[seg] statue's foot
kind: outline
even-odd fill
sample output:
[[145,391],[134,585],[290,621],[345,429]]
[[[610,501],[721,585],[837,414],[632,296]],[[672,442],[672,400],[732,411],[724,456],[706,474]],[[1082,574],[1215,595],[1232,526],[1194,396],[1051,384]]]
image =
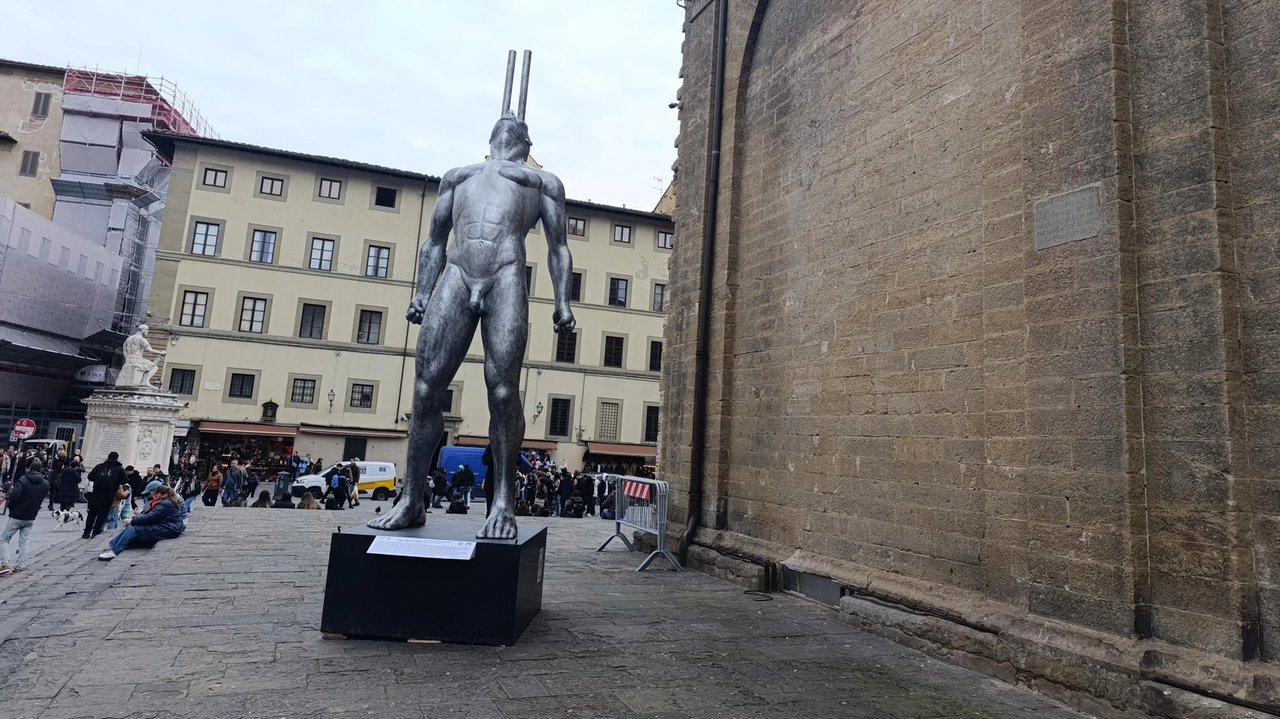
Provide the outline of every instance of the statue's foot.
[[514,515],[508,507],[495,507],[482,528],[477,534],[477,538],[486,539],[513,539],[517,537],[518,532]]
[[420,501],[416,502],[403,501],[389,511],[378,516],[366,525],[372,528],[387,530],[397,530],[424,525],[426,521],[426,512],[424,504]]

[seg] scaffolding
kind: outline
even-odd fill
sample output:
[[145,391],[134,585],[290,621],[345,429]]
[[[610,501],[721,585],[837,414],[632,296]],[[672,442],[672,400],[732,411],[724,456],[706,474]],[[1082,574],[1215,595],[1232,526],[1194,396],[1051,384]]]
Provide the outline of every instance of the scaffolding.
[[217,138],[209,123],[171,80],[161,77],[67,67],[62,104],[64,114],[59,146],[60,175],[52,180],[55,192],[54,222],[113,250],[123,261],[114,307],[112,329],[127,335],[142,320],[150,288],[168,184],[169,164],[142,135],[150,130]]
[[154,123],[156,129],[183,134],[214,138],[218,137],[208,122],[184,93],[171,81],[166,78],[105,72],[95,69],[67,67],[64,92],[145,104],[150,106],[150,115],[133,118]]

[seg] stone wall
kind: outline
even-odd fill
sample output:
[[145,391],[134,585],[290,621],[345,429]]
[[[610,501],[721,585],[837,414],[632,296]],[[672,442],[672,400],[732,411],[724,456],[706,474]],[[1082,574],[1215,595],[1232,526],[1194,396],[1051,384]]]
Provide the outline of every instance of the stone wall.
[[[1276,304],[1280,291],[1280,0],[857,0],[731,2],[721,188],[712,287],[706,484],[699,544],[742,557],[797,566],[961,612],[993,611],[1066,636],[1088,631],[1132,643],[1132,654],[1227,670],[1167,672],[1166,680],[1268,703],[1280,696],[1267,681],[1280,650],[1280,496],[1277,492]],[[680,241],[670,269],[662,471],[674,485],[672,527],[685,521],[715,33],[715,2],[689,2],[686,19],[676,220]]]

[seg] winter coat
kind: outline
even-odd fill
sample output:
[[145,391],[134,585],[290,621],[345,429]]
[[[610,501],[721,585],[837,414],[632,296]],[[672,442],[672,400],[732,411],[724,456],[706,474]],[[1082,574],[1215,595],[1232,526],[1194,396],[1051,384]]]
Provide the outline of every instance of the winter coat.
[[16,520],[35,520],[49,491],[49,483],[40,472],[31,471],[15,482],[8,497],[8,507],[10,516]]
[[135,541],[150,541],[176,538],[184,531],[183,517],[181,508],[168,499],[163,499],[151,503],[147,509],[132,518],[130,526],[135,528]]
[[79,485],[81,481],[80,472],[72,465],[65,468],[62,472],[55,499],[57,502],[69,504],[79,500]]
[[122,484],[129,484],[128,479],[122,465],[117,461],[107,460],[95,467],[90,473],[89,478],[92,488],[88,503],[95,506],[104,508],[109,507],[115,496],[116,489]]

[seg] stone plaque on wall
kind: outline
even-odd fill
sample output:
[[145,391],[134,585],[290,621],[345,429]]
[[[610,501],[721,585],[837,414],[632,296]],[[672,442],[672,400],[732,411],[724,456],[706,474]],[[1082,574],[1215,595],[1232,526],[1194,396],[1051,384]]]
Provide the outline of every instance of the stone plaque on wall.
[[110,452],[123,453],[125,446],[125,432],[123,427],[115,426],[108,426],[102,428],[97,442],[97,446],[104,456]]
[[1102,229],[1100,185],[1094,184],[1040,199],[1035,202],[1034,245],[1036,249],[1044,249],[1070,242],[1097,236]]

